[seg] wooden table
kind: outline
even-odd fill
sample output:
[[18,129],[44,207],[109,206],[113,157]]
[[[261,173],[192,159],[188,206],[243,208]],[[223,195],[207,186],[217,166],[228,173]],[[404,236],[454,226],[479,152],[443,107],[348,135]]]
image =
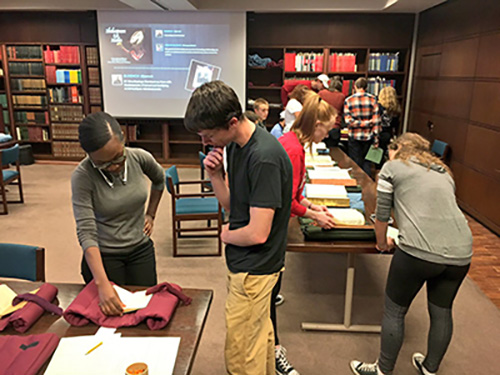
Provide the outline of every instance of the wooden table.
[[[324,253],[347,253],[346,289],[345,294],[344,319],[341,324],[319,323],[314,323],[302,322],[302,329],[309,330],[380,333],[381,329],[381,325],[355,325],[351,324],[352,308],[355,274],[355,258],[356,254],[378,254],[373,241],[358,241],[352,240],[338,241],[305,241],[304,236],[300,229],[299,220],[295,217],[290,219],[288,233],[287,251],[297,252]],[[365,218],[370,221],[369,215],[375,211],[376,201],[376,183],[353,161],[344,152],[338,148],[333,148],[330,152],[331,156],[338,164],[342,168],[352,168],[351,175],[362,188],[362,196],[365,206]]]
[[[164,329],[156,331],[150,331],[144,322],[135,327],[126,327],[117,329],[123,337],[146,336],[161,336],[180,337],[181,339],[173,375],[185,375],[190,373],[213,296],[213,290],[185,289],[182,291],[194,300],[189,306],[185,306],[180,303],[175,312],[172,319]],[[63,317],[54,316],[46,313],[23,335],[39,334],[47,332],[54,333],[61,337],[69,337],[95,334],[99,327],[92,323],[82,327],[70,326]],[[84,286],[80,284],[52,284],[59,289],[57,298],[60,306],[64,309],[73,301]],[[37,288],[41,283],[5,280],[0,279],[0,283],[5,283],[18,294],[28,292]],[[20,335],[11,326],[0,333],[4,335]],[[126,287],[132,290],[145,289],[137,287]],[[43,374],[49,362],[41,370],[39,374]]]

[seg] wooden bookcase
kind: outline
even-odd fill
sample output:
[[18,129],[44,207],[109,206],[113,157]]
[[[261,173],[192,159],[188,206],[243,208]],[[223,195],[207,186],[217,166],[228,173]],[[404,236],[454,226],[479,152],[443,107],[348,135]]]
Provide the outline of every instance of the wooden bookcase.
[[86,155],[78,144],[78,125],[85,116],[93,111],[102,109],[102,94],[99,80],[89,82],[89,70],[96,69],[99,78],[99,65],[96,47],[77,43],[5,43],[0,46],[0,59],[3,63],[5,93],[7,102],[8,120],[12,134],[22,143],[31,144],[36,159],[79,160]]
[[[340,76],[347,85],[344,92],[347,96],[351,94],[354,81],[361,76],[369,80],[369,92],[377,95],[384,83],[394,86],[398,94],[399,100],[404,104],[408,77],[409,51],[407,47],[396,48],[392,47],[379,47],[373,48],[367,47],[303,46],[256,46],[250,45],[248,49],[248,56],[257,54],[262,58],[271,58],[273,65],[266,67],[251,66],[247,62],[247,108],[252,109],[252,101],[260,97],[265,98],[270,104],[270,112],[266,123],[266,127],[272,127],[279,119],[279,113],[284,109],[281,102],[281,86],[288,80],[312,80],[320,74],[326,74],[331,78],[336,75]],[[333,54],[352,55],[352,62],[349,66],[347,63],[332,65],[332,60],[337,56]],[[292,68],[287,64],[288,58],[292,54],[303,56],[303,61],[308,60],[309,64],[293,64]],[[390,54],[393,58],[392,67],[389,59],[381,56]],[[380,68],[371,62],[372,58],[376,60],[380,61]],[[381,66],[385,61],[386,67]],[[394,60],[397,55],[397,64]],[[378,83],[378,89],[374,86]],[[281,61],[281,65],[276,64]]]

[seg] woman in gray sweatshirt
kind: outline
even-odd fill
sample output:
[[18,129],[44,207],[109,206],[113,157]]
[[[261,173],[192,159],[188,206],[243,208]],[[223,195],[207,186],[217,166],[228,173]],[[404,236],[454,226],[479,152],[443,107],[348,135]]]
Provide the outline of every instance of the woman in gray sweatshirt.
[[387,237],[387,227],[392,208],[399,228],[399,239],[390,267],[386,288],[384,315],[382,323],[381,348],[379,359],[376,363],[351,362],[351,370],[358,375],[391,375],[404,338],[404,319],[409,307],[416,295],[425,283],[427,287],[428,307],[431,322],[428,337],[427,355],[415,353],[411,361],[421,375],[435,374],[448,347],[452,334],[452,305],[459,288],[469,269],[472,253],[472,236],[465,218],[456,202],[454,181],[449,169],[442,161],[431,154],[428,141],[416,133],[404,133],[389,146],[389,160],[380,171],[377,187],[376,231],[378,251],[387,251],[394,247],[394,241]]
[[[79,241],[84,253],[81,269],[82,275],[86,283],[94,280],[98,290],[101,310],[107,315],[121,315],[123,311],[121,302],[110,281],[120,285],[154,286],[157,282],[154,245],[150,238],[153,228],[155,215],[164,189],[164,170],[146,150],[125,147],[122,131],[116,119],[103,111],[87,116],[79,126],[79,138],[81,146],[88,155],[73,172],[71,180],[73,209]],[[146,177],[152,182],[149,188]]]

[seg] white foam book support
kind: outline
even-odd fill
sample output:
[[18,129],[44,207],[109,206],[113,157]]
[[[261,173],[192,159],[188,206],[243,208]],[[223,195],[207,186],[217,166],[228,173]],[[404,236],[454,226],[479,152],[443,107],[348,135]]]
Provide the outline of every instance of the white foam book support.
[[147,375],[172,375],[180,342],[180,337],[121,337],[112,333],[111,335],[85,336],[62,338],[44,375],[87,375],[91,374],[124,375],[127,367],[132,364],[138,362],[146,363],[149,371]]
[[334,218],[334,222],[339,225],[358,226],[365,225],[365,218],[362,213],[354,209],[340,208],[329,208],[328,211],[332,214]]
[[318,179],[351,179],[351,176],[349,174],[349,170],[347,169],[340,169],[336,170],[332,169],[328,168],[330,169],[324,171],[320,169],[318,170],[310,170],[308,171],[308,175],[311,180]]
[[347,198],[347,192],[345,187],[341,185],[326,185],[310,184],[306,184],[305,187],[306,198]]

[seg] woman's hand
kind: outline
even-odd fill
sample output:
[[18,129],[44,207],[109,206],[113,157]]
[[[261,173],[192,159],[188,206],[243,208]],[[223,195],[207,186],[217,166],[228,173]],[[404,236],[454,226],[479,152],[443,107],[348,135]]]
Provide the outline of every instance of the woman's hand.
[[99,306],[104,314],[108,316],[123,316],[123,309],[124,305],[119,298],[117,293],[109,281],[97,287],[98,289],[99,301]]
[[320,212],[324,212],[328,213],[329,212],[327,207],[322,205],[311,204],[309,208],[313,211]]
[[153,231],[154,222],[154,218],[151,215],[147,214],[145,216],[145,222],[143,231],[147,236],[151,236]]
[[386,243],[376,244],[376,249],[380,252],[389,252],[395,248],[395,243],[394,239],[390,237],[386,237]]
[[333,217],[330,213],[321,211],[320,212],[316,211],[314,212],[314,216],[313,218],[321,228],[326,229],[332,229],[335,225],[335,223]]

